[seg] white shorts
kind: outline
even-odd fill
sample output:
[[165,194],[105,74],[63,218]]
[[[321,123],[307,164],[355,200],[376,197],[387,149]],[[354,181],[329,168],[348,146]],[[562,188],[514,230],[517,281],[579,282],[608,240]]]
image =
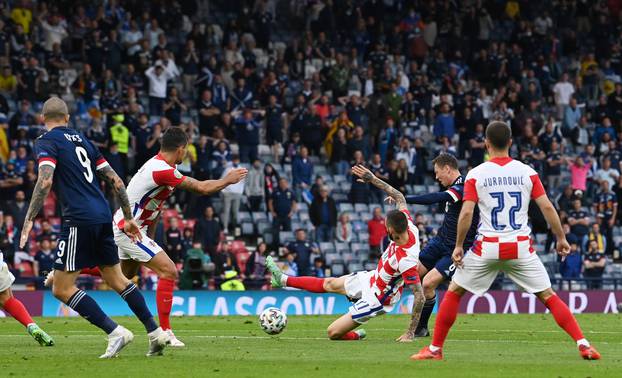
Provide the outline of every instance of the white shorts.
[[346,277],[344,284],[346,295],[350,298],[357,301],[348,309],[352,319],[359,324],[363,324],[372,318],[389,312],[393,310],[394,305],[382,305],[369,285],[370,279],[373,273],[372,271],[362,271],[353,273]]
[[464,264],[462,268],[457,268],[453,278],[453,282],[465,289],[477,295],[482,295],[488,290],[495,279],[499,271],[503,271],[512,281],[524,289],[527,293],[537,293],[545,290],[551,287],[550,279],[546,270],[541,261],[535,253],[528,257],[524,258],[503,260],[499,259],[485,259],[473,253],[467,253],[463,260]]
[[15,278],[11,272],[10,271],[7,264],[5,263],[0,259],[0,292],[2,292],[6,290],[11,287],[11,286],[15,280]]
[[124,260],[133,260],[141,262],[148,262],[159,252],[164,250],[160,246],[143,232],[142,233],[142,242],[134,242],[122,231],[115,227],[114,234],[114,238],[118,248],[119,259]]

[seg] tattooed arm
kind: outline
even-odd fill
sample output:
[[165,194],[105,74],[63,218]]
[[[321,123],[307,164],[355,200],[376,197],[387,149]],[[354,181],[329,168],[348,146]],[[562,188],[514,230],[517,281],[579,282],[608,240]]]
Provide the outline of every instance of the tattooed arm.
[[39,169],[39,173],[35,187],[34,187],[32,196],[22,229],[19,246],[22,250],[26,244],[29,235],[33,225],[33,221],[40,211],[47,196],[52,187],[55,168],[53,166],[45,164],[47,165],[41,165]]
[[414,299],[412,311],[410,324],[408,329],[403,335],[399,337],[396,341],[401,342],[411,342],[415,337],[416,330],[418,326],[420,318],[423,308],[425,302],[425,298],[422,287],[420,282],[412,284],[408,286],[412,289],[414,295]]
[[398,210],[407,210],[407,203],[405,198],[403,194],[398,190],[394,188],[384,181],[375,176],[370,170],[366,168],[362,165],[357,165],[352,168],[352,173],[358,177],[359,177],[359,181],[369,183],[384,191],[395,203]]
[[188,176],[177,186],[177,188],[190,191],[202,195],[209,195],[220,191],[230,185],[236,184],[237,183],[245,178],[248,172],[246,168],[236,168],[230,170],[223,178],[215,180],[208,180],[200,181]]
[[138,225],[133,217],[125,185],[122,180],[110,166],[107,165],[96,171],[99,178],[112,188],[119,200],[124,217],[124,232],[134,241],[142,241],[142,234]]

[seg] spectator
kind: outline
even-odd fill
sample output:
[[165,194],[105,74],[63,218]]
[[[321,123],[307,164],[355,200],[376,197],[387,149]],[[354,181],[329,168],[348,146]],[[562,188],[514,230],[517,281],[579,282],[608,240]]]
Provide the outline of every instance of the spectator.
[[571,177],[571,185],[572,189],[580,195],[587,189],[587,176],[590,171],[591,167],[591,161],[585,162],[581,156],[577,156],[574,160],[570,159],[567,159],[568,163],[570,167]]
[[209,206],[204,209],[203,217],[199,218],[195,225],[194,235],[195,241],[200,243],[205,249],[206,253],[213,257],[216,251],[216,248],[219,242],[221,229],[220,222],[215,217],[215,213],[213,207]]
[[348,150],[350,155],[353,155],[356,151],[360,151],[363,155],[364,160],[368,160],[371,155],[371,147],[370,149],[368,138],[365,137],[363,128],[360,125],[354,128],[353,137],[349,140],[348,145]]
[[264,167],[264,195],[266,203],[265,207],[269,212],[269,202],[274,192],[277,188],[279,184],[279,175],[272,165],[268,163]]
[[[369,203],[370,195],[370,190],[369,185],[358,180],[355,176],[351,175],[351,186],[349,196],[350,202],[354,204],[359,203]],[[361,151],[355,151],[354,156],[354,161],[350,164],[355,165],[360,164],[364,164],[365,162],[363,155]]]
[[573,280],[581,277],[582,259],[580,250],[578,246],[579,245],[577,237],[573,234],[568,234],[567,239],[570,245],[570,253],[562,260],[560,256],[560,272],[563,279],[569,279]]
[[172,79],[173,75],[168,71],[165,68],[160,62],[155,65],[148,68],[145,72],[145,74],[149,82],[149,113],[153,116],[161,116],[163,113],[163,106],[166,98],[168,81]]
[[202,92],[201,99],[199,106],[199,126],[200,134],[209,136],[213,135],[214,128],[216,127],[220,118],[221,111],[212,101],[212,93],[208,88]]
[[598,252],[604,254],[607,248],[607,240],[601,231],[599,223],[593,223],[589,232],[583,237],[583,241],[582,246],[584,251],[588,250],[591,242],[595,240],[596,244],[595,247]]
[[183,260],[183,243],[184,241],[182,232],[179,228],[179,223],[178,218],[170,218],[170,225],[165,234],[166,247],[166,251],[168,255],[174,263],[178,263]]
[[38,289],[43,289],[43,281],[49,272],[52,272],[54,269],[54,261],[56,257],[52,250],[51,245],[51,241],[47,238],[43,238],[39,243],[39,250],[35,253],[33,263],[33,272],[35,277],[39,277],[40,279],[37,286]]
[[441,137],[446,137],[451,140],[454,136],[455,132],[455,125],[454,116],[450,112],[450,106],[446,103],[442,103],[440,106],[440,114],[436,118],[434,126],[434,135],[438,142]]
[[[380,154],[374,154],[370,163],[369,168],[375,176],[383,180],[388,182],[389,178],[388,172],[384,167],[382,163]],[[373,185],[370,189],[372,203],[382,203],[385,195],[383,191],[379,189],[374,186]]]
[[334,199],[329,194],[329,188],[325,185],[323,185],[320,190],[319,196],[314,197],[309,209],[309,214],[311,222],[315,229],[316,242],[331,242],[333,239],[333,231],[337,223],[337,210]]
[[29,203],[26,199],[24,191],[20,190],[15,193],[15,199],[10,201],[7,207],[8,214],[12,216],[15,221],[17,225],[23,225],[28,209]]
[[295,233],[295,241],[288,243],[286,247],[287,253],[295,255],[295,262],[298,268],[298,274],[302,276],[308,276],[311,272],[310,259],[312,254],[320,255],[319,249],[316,244],[307,240],[306,230],[302,229],[297,229]]
[[258,156],[259,135],[259,131],[262,125],[257,121],[256,116],[251,109],[244,109],[242,117],[237,117],[235,121],[236,131],[240,152],[240,158],[241,162],[246,163],[256,160]]
[[336,227],[335,231],[336,239],[340,242],[350,243],[352,240],[353,233],[349,215],[347,212],[345,212],[339,215],[339,220]]
[[120,156],[123,167],[123,172],[127,172],[129,166],[128,161],[128,157],[130,142],[130,132],[128,128],[124,125],[125,117],[123,114],[116,114],[112,116],[114,123],[110,128],[110,138],[112,143],[117,145],[117,150]]
[[600,289],[602,286],[602,277],[605,269],[606,259],[603,251],[600,250],[597,240],[590,240],[584,256],[583,265],[583,277],[588,279],[587,286],[588,284],[588,289]]
[[267,144],[271,146],[274,158],[274,161],[278,161],[279,146],[283,143],[283,119],[285,115],[282,107],[277,102],[277,97],[272,94],[269,98],[269,103],[266,109],[266,134]]
[[169,91],[169,95],[163,105],[164,114],[170,121],[173,126],[179,126],[181,123],[182,114],[187,111],[187,106],[183,103],[179,97],[177,88],[172,86]]
[[179,281],[179,288],[184,290],[195,289],[199,289],[203,288],[207,277],[212,275],[215,269],[215,265],[211,259],[210,254],[204,252],[200,242],[194,241],[191,249],[187,250],[182,270]]
[[231,250],[231,245],[227,242],[222,244],[221,248],[218,249],[213,257],[213,261],[215,266],[215,274],[221,281],[226,279],[226,273],[230,271],[235,271],[238,275],[241,272],[234,254]]
[[220,290],[225,291],[245,291],[246,289],[237,271],[233,270],[227,270],[224,274],[224,278],[220,285]]
[[332,152],[330,156],[330,162],[333,170],[333,174],[344,175],[348,174],[349,168],[349,164],[348,160],[349,156],[348,147],[348,142],[346,138],[346,130],[343,128],[339,128],[336,133],[333,139],[332,144]]
[[620,172],[615,168],[611,166],[611,159],[607,157],[603,159],[603,160],[601,169],[597,170],[594,176],[594,180],[599,183],[606,181],[608,184],[608,188],[612,188],[618,180],[620,176]]
[[598,221],[601,229],[606,238],[607,243],[606,254],[611,255],[613,251],[614,244],[613,239],[613,228],[616,222],[618,209],[618,199],[615,193],[611,191],[607,180],[603,180],[601,183],[601,191],[597,196],[594,205]]
[[0,218],[2,218],[2,222],[0,224],[0,251],[2,251],[4,255],[5,261],[13,262],[14,257],[15,253],[18,249],[18,245],[20,232],[19,228],[14,224],[13,216],[6,214],[2,215],[2,212],[0,212]]
[[246,263],[246,274],[248,278],[246,286],[250,289],[261,289],[266,283],[266,269],[265,260],[269,253],[267,244],[265,242],[261,242],[253,253],[251,253]]
[[561,117],[565,108],[569,105],[571,96],[575,91],[574,85],[569,82],[569,77],[568,73],[563,73],[561,79],[555,84],[553,88],[553,92],[555,97],[555,103],[557,107],[557,114]]
[[557,208],[560,212],[569,213],[572,209],[574,199],[574,194],[571,186],[567,185],[564,189],[562,193],[561,192],[556,200]]
[[295,277],[300,275],[301,273],[298,266],[296,262],[296,255],[293,253],[286,252],[284,256],[285,260],[282,270],[286,275]]
[[320,257],[316,257],[314,260],[314,264],[312,270],[311,276],[319,278],[325,278],[327,277],[326,268],[324,260]]
[[370,252],[370,258],[374,259],[378,259],[381,255],[383,251],[382,246],[383,241],[387,234],[386,230],[385,221],[380,207],[375,207],[373,210],[373,215],[372,219],[368,221],[369,242]]
[[[223,189],[221,192],[223,200],[223,209],[221,215],[221,219],[224,233],[228,233],[230,224],[230,215],[233,215],[232,219],[233,225],[237,225],[239,217],[238,217],[241,199],[244,192],[245,180],[242,180],[236,184],[230,185]],[[232,169],[238,168],[240,164],[240,160],[238,156],[234,155],[231,163],[227,165],[221,177],[225,177]]]
[[568,222],[571,227],[571,232],[577,236],[578,238],[583,239],[587,235],[589,231],[590,219],[588,214],[582,207],[581,200],[576,198],[573,202],[572,210],[568,214]]
[[313,175],[314,168],[308,157],[309,153],[307,147],[303,146],[300,150],[300,155],[293,160],[292,168],[293,184],[297,200],[300,201],[304,191],[309,191]]
[[559,145],[556,141],[552,141],[551,148],[547,155],[546,165],[547,181],[547,187],[549,191],[555,193],[560,190],[561,184],[561,165],[563,162],[562,156],[559,150]]
[[261,161],[257,159],[254,161],[252,166],[247,175],[245,189],[245,194],[249,203],[250,211],[256,212],[260,210],[265,195],[264,188],[265,179],[264,172],[262,168]]
[[474,167],[484,162],[484,159],[486,151],[484,131],[484,126],[479,122],[475,127],[475,131],[470,140],[469,141],[469,149],[470,153],[469,164]]
[[297,205],[295,197],[291,190],[289,188],[288,180],[285,178],[280,178],[278,182],[278,187],[274,189],[274,191],[268,203],[268,208],[273,218],[273,241],[275,245],[274,249],[277,249],[281,242],[279,238],[279,231],[291,231],[291,219],[293,215],[297,210]]
[[568,107],[565,108],[563,121],[563,125],[562,132],[566,135],[573,135],[575,129],[579,128],[580,121],[582,117],[582,113],[581,108],[578,107],[577,101],[575,97],[571,97]]

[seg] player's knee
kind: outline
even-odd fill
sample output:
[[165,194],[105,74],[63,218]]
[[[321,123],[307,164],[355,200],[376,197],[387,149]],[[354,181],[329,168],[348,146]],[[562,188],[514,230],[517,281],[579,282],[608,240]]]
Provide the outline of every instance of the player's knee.
[[552,288],[549,288],[545,290],[537,293],[536,294],[537,298],[538,297],[541,302],[546,303],[546,301],[552,297],[555,293]]
[[56,298],[64,303],[68,301],[70,297],[73,292],[72,288],[68,288],[57,285],[53,285],[52,292],[55,298]]
[[327,330],[327,334],[329,339],[332,340],[339,340],[342,336],[342,332],[340,332],[334,327],[329,326]]
[[335,282],[335,278],[329,277],[330,278],[325,278],[323,282],[323,287],[326,292],[334,291]]
[[430,298],[434,297],[436,288],[438,286],[436,282],[434,282],[428,281],[424,279],[422,286],[424,294],[426,298]]
[[10,298],[9,290],[5,290],[1,292],[0,293],[0,307],[4,307],[5,302]]
[[161,278],[163,278],[171,280],[177,280],[178,276],[178,272],[176,267],[174,263],[170,261],[170,263],[165,265],[161,270],[160,275]]

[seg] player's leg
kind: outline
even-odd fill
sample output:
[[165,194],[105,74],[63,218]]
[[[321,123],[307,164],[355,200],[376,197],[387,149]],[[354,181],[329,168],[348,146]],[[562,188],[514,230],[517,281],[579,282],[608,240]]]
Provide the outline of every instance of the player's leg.
[[3,267],[0,267],[0,308],[6,313],[10,315],[26,327],[29,334],[42,346],[54,346],[54,341],[48,334],[38,327],[21,301],[14,297],[10,287],[6,287],[6,284],[11,285],[14,279],[7,266],[5,273]]
[[[129,259],[121,259],[120,262],[121,269],[124,276],[130,280],[138,274],[138,271],[141,265],[141,263],[137,261]],[[101,276],[101,271],[100,274]]]
[[576,342],[582,357],[586,359],[600,359],[600,354],[590,344],[585,338],[581,329],[576,319],[566,304],[557,295],[552,289],[548,275],[545,268],[537,255],[533,254],[530,258],[511,260],[507,262],[505,270],[509,278],[519,285],[527,292],[535,294],[539,299],[550,311],[558,325]]
[[168,332],[171,337],[171,346],[181,347],[186,345],[175,337],[171,329],[170,322],[170,316],[173,300],[173,294],[178,278],[178,272],[174,263],[164,251],[160,250],[153,258],[143,264],[158,274],[158,282],[156,292],[156,301],[159,321],[162,329]]
[[472,253],[467,253],[463,260],[464,264],[462,268],[456,270],[448,289],[439,307],[435,324],[432,343],[415,354],[410,357],[414,360],[437,359],[442,359],[442,348],[447,336],[457,317],[461,298],[467,290],[476,294],[481,295],[486,292],[496,277],[499,269],[496,263],[496,260],[484,259]]
[[347,341],[363,339],[366,335],[365,330],[354,330],[362,324],[353,320],[351,313],[346,313],[331,323],[327,329],[327,333],[330,340],[345,340]]
[[416,330],[416,337],[425,337],[429,336],[429,320],[436,304],[436,288],[446,279],[444,275],[439,272],[435,267],[423,277],[422,285],[425,297],[425,301],[418,326]]
[[327,292],[334,293],[345,294],[344,285],[345,277],[333,278],[320,278],[307,276],[297,277],[289,276],[283,273],[273,260],[271,256],[266,257],[266,266],[272,275],[271,282],[272,286],[276,288],[289,287],[297,288],[303,290],[316,293],[323,293]]
[[418,272],[421,279],[425,298],[426,300],[423,307],[419,323],[416,332],[416,336],[421,337],[425,337],[429,336],[428,323],[431,315],[436,304],[436,288],[446,279],[450,277],[450,267],[452,264],[451,257],[447,255],[445,246],[435,238],[428,243],[419,256],[420,263],[418,267]]

